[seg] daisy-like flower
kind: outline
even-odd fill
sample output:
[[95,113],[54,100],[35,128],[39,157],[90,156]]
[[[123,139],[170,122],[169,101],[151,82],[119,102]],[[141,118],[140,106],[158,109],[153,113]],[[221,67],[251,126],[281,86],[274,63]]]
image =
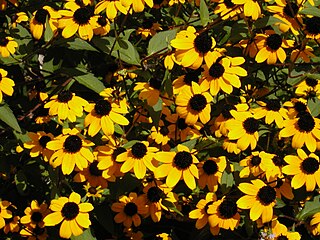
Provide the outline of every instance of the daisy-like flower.
[[253,21],[254,20],[257,20],[261,15],[261,8],[258,1],[252,0],[231,0],[233,4],[241,5],[243,8],[244,15],[247,17],[251,17]]
[[84,128],[89,126],[88,131],[88,136],[94,136],[102,129],[103,133],[108,136],[112,135],[114,132],[114,124],[124,125],[128,125],[129,121],[123,116],[120,114],[125,114],[128,112],[126,108],[121,107],[115,103],[105,99],[101,99],[94,103],[90,104],[85,107],[85,111],[89,112],[84,121]]
[[201,229],[207,225],[209,215],[207,211],[208,211],[209,206],[217,200],[215,193],[209,192],[206,195],[205,199],[201,199],[197,204],[195,209],[189,212],[189,218],[193,219],[197,219],[195,227],[198,229]]
[[316,39],[320,39],[320,17],[318,16],[312,16],[314,17],[307,18],[304,20],[306,36],[307,38]]
[[147,84],[147,82],[138,82],[134,88],[134,91],[138,91],[141,90],[141,92],[139,94],[139,99],[143,100],[147,100],[147,104],[150,106],[152,106],[156,105],[159,100],[159,99],[161,92],[160,93],[162,83],[162,79],[154,77],[152,77]]
[[174,4],[178,4],[179,3],[184,4],[185,2],[185,0],[169,0],[169,6],[173,6]]
[[251,183],[240,183],[238,188],[247,195],[240,198],[237,202],[237,206],[242,209],[250,209],[250,219],[255,222],[260,216],[263,224],[272,220],[273,212],[273,208],[276,203],[276,191],[270,186],[266,185],[263,181],[259,179],[251,180]]
[[208,61],[206,66],[204,66],[203,78],[203,82],[213,96],[217,95],[220,90],[224,92],[229,94],[233,91],[233,87],[237,88],[241,87],[240,77],[247,76],[247,71],[238,65],[244,64],[245,60],[243,57],[237,57],[231,58],[233,57],[224,56],[219,53],[212,58]]
[[209,215],[208,220],[210,226],[210,230],[215,236],[219,230],[219,228],[234,230],[239,224],[240,220],[240,215],[238,212],[238,208],[237,203],[233,200],[229,198],[223,197],[222,199],[214,202],[210,205],[209,206],[207,211],[210,216]]
[[25,228],[21,229],[20,234],[22,237],[26,237],[27,239],[28,240],[44,240],[48,239],[48,235],[46,229],[47,228],[40,228],[39,226],[33,227],[29,225],[28,224]]
[[224,139],[223,146],[222,144],[223,149],[227,151],[228,153],[232,153],[237,154],[241,153],[242,150],[238,147],[237,141],[226,139]]
[[210,192],[216,192],[218,189],[218,182],[220,185],[223,171],[225,170],[227,163],[226,158],[225,156],[221,156],[217,158],[211,157],[209,158],[205,161],[203,161],[198,164],[199,172],[199,176],[198,183],[200,188],[203,189],[207,186]]
[[91,203],[81,203],[81,197],[77,192],[72,192],[69,197],[70,198],[64,197],[60,197],[51,201],[50,208],[53,212],[46,216],[44,219],[45,226],[53,226],[57,225],[61,223],[59,234],[61,238],[69,238],[73,235],[74,236],[80,236],[83,232],[83,228],[88,228],[91,224],[89,217],[89,212],[94,209]]
[[271,124],[274,122],[276,123],[277,127],[282,128],[284,119],[288,118],[287,117],[287,111],[286,109],[281,107],[281,102],[277,99],[269,99],[264,101],[257,101],[257,102],[261,107],[253,109],[254,117],[257,119],[265,118],[265,123],[267,124]]
[[49,109],[45,108],[42,106],[43,107],[39,107],[35,112],[35,117],[36,115],[34,122],[35,120],[36,124],[46,124],[50,122],[51,120],[51,118],[49,114]]
[[298,149],[297,152],[298,156],[288,155],[284,157],[284,161],[290,165],[283,166],[283,173],[289,175],[293,175],[291,182],[291,186],[295,189],[299,188],[305,185],[307,191],[313,191],[317,184],[320,188],[320,177],[319,160],[319,156],[311,152],[308,156],[302,149]]
[[146,204],[145,199],[143,195],[137,196],[137,194],[133,192],[131,192],[128,197],[124,195],[119,198],[119,202],[115,203],[113,203],[111,207],[112,211],[116,212],[117,213],[114,219],[116,223],[123,223],[124,226],[128,228],[132,226],[132,224],[136,227],[140,225],[141,223],[141,219],[140,215],[147,215],[149,211],[148,207]]
[[167,126],[165,126],[162,120],[160,120],[158,129],[157,130],[155,126],[152,126],[151,131],[151,133],[149,137],[154,140],[157,144],[166,145],[169,141],[170,139],[169,134],[169,130]]
[[243,54],[246,56],[250,56],[251,58],[255,58],[259,50],[257,45],[255,41],[255,38],[251,38],[249,39],[245,39],[241,40],[238,44],[234,45],[237,46],[243,49]]
[[161,25],[158,23],[153,21],[156,21],[152,18],[146,18],[148,19],[144,19],[142,23],[142,27],[139,27],[137,30],[137,34],[143,35],[142,36],[143,39],[147,39],[150,36],[154,36],[157,32],[158,31],[162,30]]
[[276,185],[275,184],[274,188],[276,191],[276,197],[280,199],[281,199],[282,195],[283,196],[288,199],[292,200],[294,197],[294,195],[291,187],[290,182],[287,178],[277,178]]
[[145,201],[149,207],[149,211],[152,219],[154,222],[158,222],[161,220],[162,210],[169,211],[169,208],[164,205],[164,202],[168,202],[172,204],[176,203],[177,202],[177,198],[173,192],[172,193],[172,188],[170,188],[164,184],[160,181],[153,180],[155,181],[150,182],[145,186],[143,190],[145,199]]
[[284,127],[279,133],[280,138],[292,137],[292,147],[297,149],[302,148],[305,144],[310,152],[316,151],[316,144],[320,139],[320,121],[318,118],[314,118],[309,112],[301,112],[293,119],[289,119],[285,120],[283,125]]
[[108,19],[104,16],[93,16],[92,19],[93,19],[92,22],[95,23],[93,26],[94,35],[98,35],[103,36],[110,32],[110,23]]
[[88,105],[88,102],[84,99],[80,97],[77,96],[69,90],[63,90],[57,95],[55,95],[51,97],[49,102],[47,102],[44,106],[44,108],[49,108],[49,115],[53,116],[57,115],[59,120],[65,120],[67,119],[72,122],[75,122],[77,117],[81,117],[83,115],[83,111],[84,107]]
[[274,185],[276,184],[275,180],[278,178],[282,178],[283,176],[282,172],[282,168],[285,164],[285,162],[283,158],[280,153],[276,154],[267,153],[263,151],[260,154],[262,160],[261,163],[261,169],[265,172],[267,181],[269,182],[273,182],[273,186]]
[[[13,80],[7,77],[8,72],[3,69],[0,68],[0,103],[2,102],[3,98],[3,94],[5,94],[9,96],[13,96],[12,95],[14,91],[13,86],[14,88],[15,84]],[[1,52],[1,47],[0,50]]]
[[105,0],[101,1],[96,5],[94,13],[97,14],[105,10],[108,19],[110,19],[111,21],[117,16],[118,12],[118,11],[124,14],[125,15],[127,15],[129,8],[132,2],[132,0]]
[[204,85],[199,85],[193,81],[190,89],[187,88],[177,96],[176,101],[177,106],[176,110],[180,117],[185,118],[186,124],[195,125],[199,118],[203,124],[207,123],[210,119],[211,107],[210,103],[213,101],[213,97],[206,91]]
[[296,99],[298,98],[294,98],[289,101],[286,102],[282,105],[288,109],[288,115],[289,119],[293,119],[297,117],[298,114],[303,114],[306,112],[310,113],[310,111],[307,105],[307,100],[302,98]]
[[259,51],[255,57],[255,59],[257,63],[261,63],[267,60],[267,64],[276,64],[278,58],[281,63],[283,63],[287,57],[284,48],[294,47],[293,46],[294,41],[292,40],[288,40],[282,39],[281,35],[277,34],[273,31],[271,30],[267,30],[265,34],[257,34],[255,38],[255,41],[259,50]]
[[198,179],[199,177],[199,173],[197,168],[195,164],[199,163],[198,159],[194,156],[193,152],[190,152],[189,148],[183,145],[178,144],[176,152],[159,152],[155,154],[155,159],[162,163],[154,172],[156,178],[162,178],[166,177],[166,182],[167,186],[172,187],[172,188],[178,183],[180,179],[183,179],[186,185],[192,190],[196,188],[196,182],[195,178]]
[[201,74],[201,68],[194,70],[187,70],[187,72],[183,75],[179,76],[178,78],[174,80],[172,84],[173,86],[173,92],[174,94],[178,94],[184,90],[186,88],[191,88],[192,84],[192,82],[199,83],[200,79],[199,77]]
[[82,40],[91,40],[93,36],[94,19],[92,18],[93,14],[89,6],[80,6],[75,2],[68,2],[68,5],[66,5],[67,10],[60,10],[61,17],[58,22],[59,26],[62,30],[62,36],[65,38],[69,38],[77,32]]
[[93,162],[94,156],[89,148],[95,144],[79,135],[79,130],[75,129],[63,129],[62,132],[63,134],[57,137],[53,140],[47,143],[47,148],[54,151],[54,152],[49,161],[51,165],[55,168],[58,166],[62,165],[62,170],[63,174],[68,175],[73,171],[76,165],[80,170],[88,167],[88,162]]
[[29,131],[28,135],[31,140],[25,143],[24,144],[24,148],[29,149],[30,149],[30,156],[33,157],[37,157],[40,155],[42,155],[44,160],[47,162],[50,158],[53,153],[53,151],[48,149],[47,148],[46,146],[49,141],[53,140],[54,136],[50,133],[46,133],[42,131],[36,133],[30,132]]
[[259,139],[258,129],[259,127],[259,122],[250,111],[240,112],[239,112],[235,110],[231,110],[230,112],[234,119],[229,119],[225,124],[225,126],[228,130],[228,138],[231,140],[237,140],[237,144],[238,148],[242,150],[242,151],[246,149],[250,146],[252,151],[255,148]]
[[13,28],[16,28],[18,23],[25,22],[27,22],[29,19],[28,15],[24,12],[19,12],[17,13],[16,13],[11,17],[12,21],[11,23]]
[[84,190],[86,191],[86,196],[89,198],[100,198],[102,197],[103,189],[101,189],[101,186],[94,186],[96,187],[91,186],[89,182],[84,186]]
[[214,10],[215,15],[216,14],[219,14],[222,20],[230,19],[235,20],[236,20],[238,16],[242,13],[242,9],[238,6],[237,6],[230,0],[211,0],[211,2],[213,2],[218,3]]
[[312,216],[312,218],[310,222],[310,226],[315,229],[311,232],[315,235],[319,235],[320,233],[320,212],[316,213]]
[[0,55],[5,58],[10,56],[10,54],[14,54],[18,45],[18,44],[13,38],[8,36],[6,37],[1,36],[0,39]]
[[295,94],[299,96],[308,97],[320,96],[320,81],[316,79],[310,78],[307,77],[307,78],[296,86]]
[[155,169],[154,162],[154,158],[155,154],[158,150],[158,148],[154,147],[149,147],[149,143],[145,141],[141,141],[143,142],[136,142],[130,149],[125,152],[118,155],[116,161],[120,162],[124,162],[120,169],[120,171],[124,173],[128,172],[132,170],[137,178],[140,179],[144,178],[148,168],[151,172]]
[[7,207],[7,210],[11,212],[12,213],[12,217],[9,219],[5,219],[5,221],[6,225],[3,227],[3,231],[5,234],[9,234],[9,232],[14,233],[19,232],[20,228],[20,217],[18,216],[17,207],[15,205],[11,204],[11,205]]
[[178,32],[175,39],[171,40],[171,46],[176,49],[175,56],[176,62],[184,67],[188,67],[193,69],[197,69],[203,64],[203,60],[207,63],[214,55],[211,50],[215,47],[216,43],[213,37],[209,36],[208,32],[203,32],[199,34],[197,33],[195,27],[190,26],[185,30]]
[[251,155],[248,156],[244,159],[240,161],[240,166],[242,166],[244,167],[240,172],[239,174],[240,178],[246,178],[250,176],[250,174],[251,174],[256,177],[264,172],[261,168],[261,163],[262,159],[261,157],[261,153],[257,151],[251,152]]
[[144,10],[145,6],[146,3],[151,9],[153,6],[154,5],[153,0],[130,0],[132,3],[132,8],[134,12],[142,12]]
[[275,240],[284,240],[282,239],[289,240],[300,240],[301,238],[299,232],[289,232],[287,228],[284,224],[282,224],[277,220],[273,220],[271,224],[271,230],[274,237],[272,238]]
[[43,221],[44,217],[48,215],[50,212],[50,211],[47,204],[43,203],[39,205],[37,201],[35,200],[33,200],[30,205],[30,207],[28,207],[24,210],[25,216],[21,217],[20,222],[25,225],[29,225],[33,228],[37,227],[37,226],[42,228],[44,227],[44,223]]
[[12,205],[11,204],[9,201],[3,200],[4,201],[0,201],[0,229],[2,229],[6,224],[5,219],[9,219],[12,218],[12,212],[7,208]]
[[[43,36],[44,31],[46,27],[50,27],[53,33],[57,32],[58,26],[58,20],[61,16],[58,11],[55,11],[54,9],[49,6],[44,6],[33,13],[33,16],[30,21],[30,30],[34,38],[38,40]],[[46,21],[48,18],[49,26],[46,26]]]

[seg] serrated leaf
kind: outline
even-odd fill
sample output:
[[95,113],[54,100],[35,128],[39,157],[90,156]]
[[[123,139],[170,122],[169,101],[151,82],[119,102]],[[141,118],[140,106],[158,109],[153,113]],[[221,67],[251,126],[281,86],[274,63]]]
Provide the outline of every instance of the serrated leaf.
[[167,49],[170,44],[170,41],[175,38],[175,37],[177,33],[178,29],[174,29],[170,30],[159,32],[152,37],[149,42],[148,47],[148,55],[151,55],[157,52],[162,53],[160,52],[166,51],[166,47]]
[[90,228],[86,229],[81,235],[77,236],[71,236],[71,238],[69,239],[74,240],[96,240],[96,238],[92,236],[92,234],[90,230]]
[[[105,87],[102,82],[98,79],[91,73],[89,73],[82,75],[74,76],[74,79],[81,84],[94,91],[95,92],[100,94],[105,88]],[[80,71],[84,70],[85,69],[75,68]]]
[[46,27],[44,33],[44,38],[45,42],[49,42],[52,38],[53,36],[53,32],[50,26],[48,19],[48,16],[46,19],[46,25],[45,25]]
[[318,17],[320,17],[320,9],[315,7],[309,7],[302,9],[299,13],[301,14],[310,15]]
[[74,38],[73,41],[68,41],[67,44],[70,49],[75,50],[82,50],[93,51],[97,52],[99,51],[90,44],[84,40],[83,40],[79,38]]
[[127,40],[121,39],[120,38],[117,42],[115,49],[112,51],[111,55],[114,57],[119,58],[123,61],[129,64],[138,65],[140,65],[140,57],[138,52],[134,46],[133,47],[132,43]]
[[21,132],[21,129],[18,123],[16,118],[10,108],[7,104],[5,104],[0,106],[0,119],[13,129],[18,132]]
[[206,26],[209,22],[210,20],[209,15],[209,11],[207,6],[205,0],[200,0],[200,21],[201,19],[202,26]]

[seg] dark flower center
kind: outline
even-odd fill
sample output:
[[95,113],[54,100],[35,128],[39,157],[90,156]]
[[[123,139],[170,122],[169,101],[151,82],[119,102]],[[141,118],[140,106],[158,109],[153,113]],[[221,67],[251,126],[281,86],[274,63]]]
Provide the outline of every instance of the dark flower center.
[[124,208],[124,212],[126,215],[131,217],[135,215],[136,213],[137,215],[138,209],[138,208],[136,204],[132,202],[130,202],[126,204]]
[[199,112],[203,110],[206,106],[207,105],[207,101],[205,97],[201,94],[196,94],[189,100],[189,104],[192,110]]
[[306,28],[307,32],[313,35],[316,35],[320,33],[320,17],[311,17],[313,18],[308,18],[305,20]]
[[97,21],[99,25],[103,27],[107,25],[107,23],[108,23],[106,18],[104,16],[100,16]]
[[278,34],[273,34],[268,37],[267,36],[266,42],[267,46],[273,50],[275,51],[279,49],[281,47],[282,43],[282,39],[280,35]]
[[308,111],[307,110],[307,106],[303,103],[299,101],[295,103],[294,104],[294,109],[299,113]]
[[275,155],[272,159],[272,160],[274,164],[274,165],[279,167],[284,166],[285,162],[282,157],[276,156]]
[[268,186],[264,186],[259,190],[257,195],[259,199],[263,205],[268,205],[272,203],[276,198],[276,192],[272,187]]
[[146,155],[147,151],[147,147],[142,143],[135,143],[132,147],[131,151],[134,158],[140,159],[142,158]]
[[153,88],[159,90],[161,89],[162,81],[162,79],[158,78],[151,78],[149,81],[149,85]]
[[39,139],[39,143],[42,148],[46,148],[46,146],[49,141],[51,141],[51,138],[48,136],[43,136]]
[[35,16],[35,20],[39,23],[44,24],[46,23],[46,19],[48,15],[48,19],[50,18],[50,14],[49,13],[46,9],[40,9],[36,12]]
[[90,187],[88,190],[89,193],[94,195],[95,194],[97,193],[97,189],[94,187]]
[[251,117],[249,118],[248,118],[243,122],[243,126],[247,133],[250,134],[254,134],[257,130],[258,132],[259,124],[258,120],[255,119]]
[[283,9],[283,13],[289,17],[294,18],[298,12],[299,8],[298,5],[292,2],[290,4],[286,4],[286,5]]
[[4,47],[8,45],[7,44],[9,43],[9,40],[5,37],[0,37],[0,46]]
[[184,170],[188,168],[192,164],[193,160],[192,156],[189,152],[183,151],[176,153],[176,154],[173,161],[176,166],[179,170]]
[[298,128],[299,126],[300,131],[309,132],[313,130],[315,126],[315,122],[313,118],[310,113],[306,112],[299,114],[299,118],[297,122]]
[[75,153],[79,151],[80,150],[82,146],[82,142],[81,138],[75,135],[71,135],[67,137],[64,143],[64,148],[67,152],[71,153]]
[[311,87],[315,87],[318,83],[319,82],[315,79],[310,78],[306,78],[305,82],[306,82],[307,85]]
[[41,221],[43,217],[41,213],[37,211],[38,212],[33,212],[31,216],[31,220],[34,222],[38,223],[41,222]]
[[107,100],[104,99],[100,100],[95,104],[95,105],[94,109],[97,115],[98,114],[100,117],[108,115],[112,109],[111,103]]
[[211,50],[212,46],[212,39],[208,34],[207,32],[203,32],[196,37],[194,41],[194,45],[196,49],[196,51],[202,54],[205,54]]
[[180,130],[183,130],[187,128],[188,126],[186,123],[184,118],[179,118],[177,122],[177,125]]
[[194,82],[198,83],[199,81],[199,76],[201,72],[201,70],[199,69],[196,70],[187,72],[183,78],[183,81],[186,85],[191,86],[192,86],[192,82]]
[[223,65],[217,62],[215,64],[214,62],[210,68],[209,67],[209,72],[210,76],[214,78],[218,78],[222,76],[225,71],[225,69]]
[[97,177],[102,176],[102,170],[99,170],[97,166],[98,164],[98,162],[96,161],[92,163],[89,165],[89,171],[91,175]]
[[289,240],[287,236],[281,235],[279,236],[278,236],[277,240]]
[[222,110],[221,113],[224,118],[224,119],[228,120],[226,119],[231,119],[232,117],[231,113],[230,112],[230,111],[235,109],[235,107],[233,105],[227,104],[225,105],[224,105]]
[[233,200],[229,199],[225,199],[220,205],[218,208],[218,210],[221,216],[226,219],[232,218],[237,212],[237,205]]
[[147,193],[147,197],[150,202],[159,202],[159,200],[165,197],[165,195],[163,191],[158,187],[154,187],[156,186],[149,188],[148,192]]
[[280,102],[278,100],[274,99],[269,99],[271,100],[267,100],[266,105],[267,110],[272,111],[279,111],[281,107]]
[[212,175],[215,174],[218,170],[218,166],[216,162],[212,160],[208,160],[204,162],[203,167],[204,172],[208,175]]
[[167,136],[169,134],[169,130],[168,129],[166,126],[162,126],[160,129],[160,133],[164,136]]
[[314,174],[319,168],[319,163],[315,158],[309,157],[305,159],[301,164],[302,170],[307,174]]
[[117,147],[119,148],[116,148],[113,152],[111,156],[112,160],[115,161],[118,155],[120,155],[122,153],[126,152],[126,149],[122,147]]
[[151,29],[153,25],[154,19],[150,18],[146,19],[144,19],[142,23],[143,30],[144,29]]
[[68,202],[66,203],[65,203],[61,211],[63,217],[67,220],[72,220],[77,217],[77,216],[79,213],[79,206],[74,202]]
[[67,90],[64,90],[59,93],[57,98],[59,102],[66,103],[72,99],[73,95],[71,91]]
[[232,8],[235,6],[234,2],[233,4],[231,0],[224,0],[224,4],[225,4],[227,8]]
[[83,25],[88,24],[90,19],[92,15],[90,11],[87,7],[80,7],[82,8],[78,8],[74,13],[73,18],[74,22],[75,22],[79,25]]
[[164,0],[153,0],[154,4],[156,4],[160,5]]
[[259,166],[259,165],[261,162],[261,158],[258,156],[254,156],[252,157],[250,162],[252,166]]
[[283,184],[283,183],[282,179],[278,178],[277,179],[275,188],[280,188]]
[[281,139],[277,141],[277,144],[279,148],[283,148],[285,145],[285,141],[282,139]]

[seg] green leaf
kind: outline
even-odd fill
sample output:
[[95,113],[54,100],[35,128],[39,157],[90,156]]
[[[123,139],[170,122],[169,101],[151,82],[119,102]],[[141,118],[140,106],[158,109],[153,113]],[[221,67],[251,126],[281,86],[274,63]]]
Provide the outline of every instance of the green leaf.
[[308,201],[306,202],[304,207],[296,216],[297,219],[300,220],[304,220],[318,212],[320,212],[320,202],[319,200],[320,196],[316,196],[313,200],[314,201]]
[[121,39],[119,39],[114,49],[111,54],[112,56],[120,59],[125,62],[129,64],[138,65],[140,65],[140,57],[138,52],[134,46],[133,47],[132,43],[127,40]]
[[198,140],[197,138],[190,140],[183,143],[181,144],[189,148],[191,152],[191,150],[193,150]]
[[260,29],[258,28],[263,28],[267,26],[274,25],[276,23],[282,23],[284,22],[279,19],[272,16],[266,16],[262,18],[257,20],[253,25],[254,27]]
[[113,37],[93,37],[92,42],[95,46],[103,52],[109,54],[110,52],[110,50],[115,40],[115,38]]
[[18,123],[16,118],[10,108],[7,104],[5,104],[0,106],[0,119],[13,129],[18,132],[21,132],[21,129]]
[[163,102],[161,98],[160,97],[157,103],[157,104],[152,107],[148,106],[147,108],[152,119],[152,121],[154,125],[156,128],[156,129],[158,128],[161,115]]
[[177,33],[178,29],[173,29],[171,30],[163,31],[156,34],[150,39],[148,46],[148,55],[151,55],[157,52],[160,53],[161,53],[167,50],[168,46],[170,45],[170,41],[175,38],[175,37]]
[[135,29],[128,29],[126,30],[121,33],[121,39],[125,40],[129,40],[129,38],[132,33],[133,32],[137,30]]
[[14,176],[16,186],[19,193],[20,194],[23,196],[27,194],[26,192],[27,190],[27,179],[23,171],[21,170],[20,170],[15,174],[15,178]]
[[98,52],[98,50],[92,46],[92,45],[85,41],[79,38],[74,38],[73,41],[68,41],[67,44],[70,49],[75,50],[81,50],[94,51]]
[[45,42],[49,42],[51,40],[53,36],[53,32],[50,26],[48,19],[48,16],[46,19],[46,27],[44,33],[44,38]]
[[171,73],[167,68],[165,73],[164,80],[164,85],[165,91],[169,96],[170,97],[174,96],[173,95],[173,89],[171,77]]
[[310,15],[318,17],[320,17],[320,9],[315,7],[308,7],[306,8],[305,8],[299,12],[301,14]]
[[315,97],[316,98],[309,99],[307,103],[308,108],[310,109],[311,115],[315,117],[319,115],[320,113],[320,101],[319,99]]
[[275,208],[282,208],[286,206],[286,204],[281,200],[283,199],[277,198],[276,199],[276,203]]
[[[87,73],[83,75],[74,76],[74,79],[81,84],[94,91],[95,92],[100,94],[105,88],[104,84],[91,73]],[[77,68],[76,69],[80,71],[84,70],[86,71],[85,69]]]
[[97,239],[93,236],[92,235],[91,230],[90,232],[90,228],[86,229],[81,235],[77,236],[71,236],[71,238],[69,239],[74,240],[95,240]]
[[209,15],[209,11],[207,6],[205,0],[200,0],[200,21],[201,19],[202,26],[206,26],[209,22],[210,20]]
[[229,189],[234,185],[234,180],[233,173],[231,171],[225,170],[222,175],[221,182],[221,189],[223,193],[226,193],[228,190]]

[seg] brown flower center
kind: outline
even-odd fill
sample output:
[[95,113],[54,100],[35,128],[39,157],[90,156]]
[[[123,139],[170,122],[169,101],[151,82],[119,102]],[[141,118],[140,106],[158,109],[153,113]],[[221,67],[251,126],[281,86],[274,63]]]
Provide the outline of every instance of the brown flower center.
[[76,203],[72,202],[69,202],[65,203],[61,211],[63,217],[67,220],[74,220],[72,219],[76,218],[80,211],[79,207]]

